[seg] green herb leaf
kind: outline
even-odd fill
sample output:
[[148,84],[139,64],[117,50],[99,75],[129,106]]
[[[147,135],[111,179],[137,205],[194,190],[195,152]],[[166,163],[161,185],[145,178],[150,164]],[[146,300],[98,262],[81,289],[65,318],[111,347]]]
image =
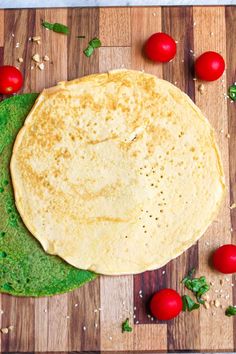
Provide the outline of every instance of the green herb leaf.
[[93,47],[94,49],[97,48],[101,47],[101,41],[97,38],[92,38],[94,39],[90,40],[89,45]]
[[122,324],[122,333],[127,332],[132,332],[132,328],[129,324],[129,319],[127,318]]
[[83,51],[86,56],[89,57],[93,54],[94,50],[95,49],[100,47],[101,45],[101,41],[97,38],[93,38],[93,39],[89,41],[87,48]]
[[86,56],[89,57],[93,54],[94,50],[94,49],[91,45],[87,45],[89,46],[83,51]]
[[225,312],[225,315],[229,317],[236,315],[236,307],[232,306],[228,306],[228,307]]
[[188,274],[182,281],[182,283],[186,284],[184,283],[187,282],[187,281],[192,279],[195,272],[196,271],[195,268],[192,268],[188,273]]
[[236,83],[230,86],[228,91],[229,95],[230,98],[234,101],[236,101]]
[[86,37],[83,35],[78,35],[80,36],[76,36],[76,38],[82,39]]
[[59,23],[55,23],[43,22],[42,25],[44,27],[55,32],[60,33],[67,35],[70,33],[68,32],[70,32],[68,27],[64,25]]
[[203,304],[206,302],[200,297],[204,294],[210,289],[210,287],[206,280],[205,276],[203,276],[199,278],[192,278],[193,274],[194,274],[195,270],[193,270],[189,272],[188,276],[185,277],[182,281],[186,288],[193,292],[194,296],[195,295],[198,302],[198,303]]
[[190,312],[194,310],[199,308],[200,306],[199,304],[194,302],[188,295],[184,295],[183,297],[182,295],[183,307],[183,311],[189,310],[188,311]]

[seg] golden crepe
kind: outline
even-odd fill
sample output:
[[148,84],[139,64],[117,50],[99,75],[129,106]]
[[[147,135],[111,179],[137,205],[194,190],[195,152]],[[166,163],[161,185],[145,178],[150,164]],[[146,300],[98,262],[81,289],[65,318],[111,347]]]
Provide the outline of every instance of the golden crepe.
[[138,71],[118,70],[103,74],[97,74],[67,82],[61,82],[55,87],[43,90],[16,139],[11,162],[11,171],[17,207],[27,228],[41,243],[46,252],[57,255],[76,267],[110,275],[136,273],[160,267],[183,252],[199,239],[216,215],[225,189],[223,170],[213,131],[208,121],[187,95],[168,82]]

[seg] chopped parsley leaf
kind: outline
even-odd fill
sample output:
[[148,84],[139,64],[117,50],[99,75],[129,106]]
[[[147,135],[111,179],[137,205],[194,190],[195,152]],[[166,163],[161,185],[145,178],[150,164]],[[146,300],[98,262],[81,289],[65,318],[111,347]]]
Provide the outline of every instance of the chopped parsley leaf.
[[236,307],[232,306],[228,306],[228,307],[225,312],[225,315],[229,317],[236,315]]
[[127,318],[122,324],[122,333],[127,332],[132,332],[132,328],[129,323],[129,319]]

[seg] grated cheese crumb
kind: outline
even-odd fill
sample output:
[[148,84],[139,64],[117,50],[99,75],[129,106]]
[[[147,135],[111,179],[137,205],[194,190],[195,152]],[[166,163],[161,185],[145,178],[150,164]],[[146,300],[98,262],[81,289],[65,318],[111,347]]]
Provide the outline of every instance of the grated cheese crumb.
[[219,300],[215,300],[214,304],[217,309],[220,305],[220,304]]
[[210,308],[210,304],[207,302],[205,302],[204,305],[205,308],[208,309]]
[[19,63],[23,63],[23,61],[24,61],[22,57],[19,57],[18,60]]

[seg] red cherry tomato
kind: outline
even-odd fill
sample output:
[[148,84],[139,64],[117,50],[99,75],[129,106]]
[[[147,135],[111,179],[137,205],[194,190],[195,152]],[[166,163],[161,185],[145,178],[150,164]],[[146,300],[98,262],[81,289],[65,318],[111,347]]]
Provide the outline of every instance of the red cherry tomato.
[[221,272],[226,274],[235,273],[236,271],[236,245],[231,244],[227,244],[220,247],[214,252],[213,257],[213,262],[214,268]]
[[182,310],[183,305],[181,297],[176,291],[172,289],[167,288],[161,290],[154,294],[151,300],[150,305],[150,309],[152,314],[159,320],[169,320],[179,315],[179,314]]
[[225,69],[225,63],[223,57],[219,54],[215,52],[211,51],[209,51],[204,53],[198,57],[195,63],[195,72],[197,77],[202,80],[208,81],[212,81],[216,80],[220,77],[221,77]]
[[176,43],[172,37],[165,33],[159,32],[158,32],[149,37],[146,43],[144,48],[146,56],[151,60],[154,61],[163,62],[167,62],[174,58],[176,54]]
[[12,66],[6,66],[0,66],[0,93],[3,94],[10,94],[15,93],[21,89],[23,82],[23,78],[21,73],[16,67]]

